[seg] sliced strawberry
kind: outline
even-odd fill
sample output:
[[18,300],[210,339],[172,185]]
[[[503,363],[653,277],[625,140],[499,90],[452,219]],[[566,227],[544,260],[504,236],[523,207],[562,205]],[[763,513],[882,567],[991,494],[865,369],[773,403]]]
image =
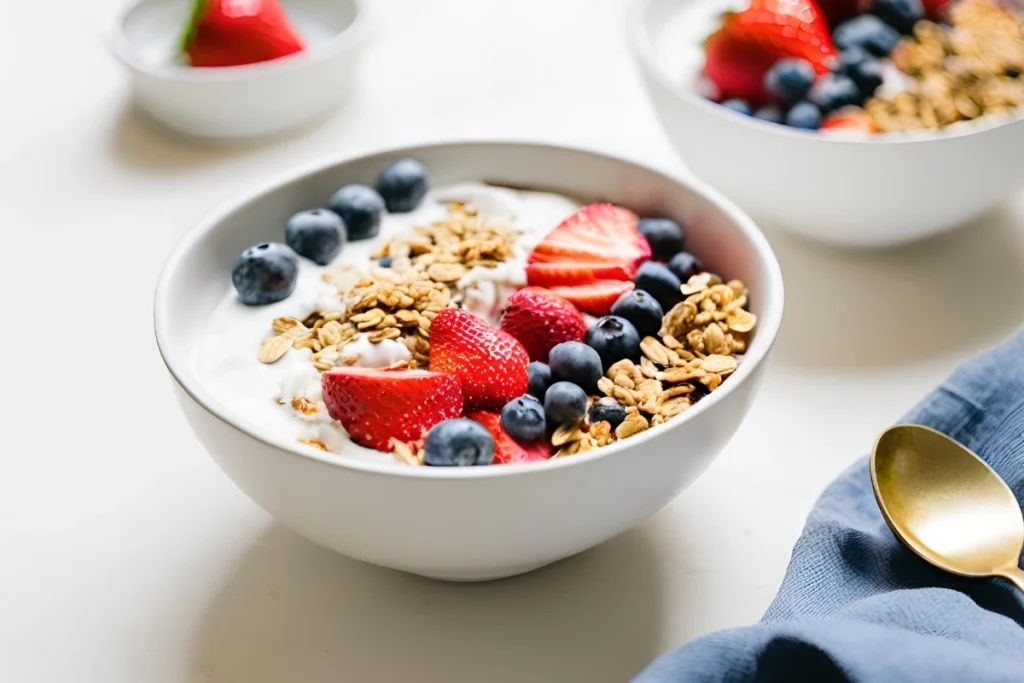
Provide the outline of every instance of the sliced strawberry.
[[870,115],[863,109],[859,107],[844,107],[826,117],[820,126],[820,130],[826,132],[848,132],[868,134],[878,133],[878,129]]
[[547,362],[549,350],[556,345],[566,341],[582,341],[588,327],[579,311],[568,301],[546,290],[535,287],[526,287],[515,292],[508,298],[501,317],[500,328],[514,337],[524,346],[531,360]]
[[581,311],[596,316],[603,316],[608,314],[613,303],[624,293],[633,289],[635,285],[630,281],[602,280],[581,284],[576,286],[554,287],[547,289],[552,293],[568,301]]
[[466,408],[498,410],[509,401],[526,393],[529,355],[520,343],[509,334],[491,325],[470,311],[456,308],[446,308],[435,317],[430,326],[430,371],[456,374],[461,384]]
[[642,261],[649,259],[651,255],[650,247],[637,230],[638,218],[633,212],[615,205],[598,203],[583,207],[567,218],[544,238],[534,249],[528,257],[528,263],[553,263],[608,264],[621,266],[629,278]]
[[522,445],[517,442],[505,431],[500,421],[500,414],[496,412],[477,411],[467,413],[466,417],[478,422],[486,427],[494,439],[496,447],[492,464],[503,464],[540,461],[551,458],[552,452],[551,445],[545,442],[528,445]]
[[925,11],[926,17],[933,21],[941,21],[947,19],[948,11],[950,0],[922,0]]
[[192,15],[182,40],[182,49],[193,67],[228,67],[263,62],[290,55],[303,50],[304,46],[278,0],[194,0]]
[[763,86],[764,75],[775,62],[785,57],[797,57],[805,59],[813,65],[818,74],[824,74],[836,52],[825,20],[815,0],[752,0],[751,5],[742,12],[724,14],[721,28],[705,41],[705,71],[721,92],[722,99],[737,98],[744,99],[755,105],[765,103],[770,99]]
[[817,3],[826,20],[829,27],[833,28],[842,22],[857,15],[865,13],[869,10],[873,0],[817,0]]
[[389,440],[393,438],[405,442],[412,442],[423,437],[426,431],[439,422],[462,415],[463,397],[458,378],[453,375],[421,370],[377,369],[346,367],[324,372],[321,376],[321,387],[329,415],[342,423],[352,440],[361,445],[383,451],[391,451]]
[[526,269],[527,280],[529,284],[542,287],[572,285],[594,280],[629,280],[633,276],[625,267],[615,264],[560,262],[558,263],[539,263],[529,264]]

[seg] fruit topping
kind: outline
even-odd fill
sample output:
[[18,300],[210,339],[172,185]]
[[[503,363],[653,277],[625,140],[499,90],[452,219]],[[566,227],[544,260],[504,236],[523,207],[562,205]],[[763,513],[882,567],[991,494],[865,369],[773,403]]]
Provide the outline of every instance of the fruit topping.
[[430,342],[429,365],[431,371],[455,374],[459,378],[467,409],[499,410],[509,401],[526,393],[528,384],[527,366],[530,358],[522,345],[509,334],[488,324],[485,320],[465,309],[446,308],[437,314],[430,326]]
[[612,431],[627,418],[625,408],[616,398],[606,396],[594,402],[590,408],[588,414],[588,419],[591,424],[595,424],[599,422],[608,422]]
[[[596,350],[582,342],[565,342],[558,345],[551,350],[549,357],[549,365],[553,382],[570,382],[577,385],[590,394],[596,393],[598,380],[603,376],[603,368],[601,358]],[[548,393],[552,390],[549,386]]]
[[840,71],[853,80],[859,87],[861,96],[865,98],[870,97],[883,82],[883,72],[881,63],[860,46],[853,46],[841,52],[839,58]]
[[644,218],[639,221],[637,228],[647,241],[650,247],[653,258],[663,261],[667,261],[683,250],[685,243],[685,233],[681,225],[675,221],[667,218]]
[[701,272],[703,268],[701,261],[694,255],[688,252],[680,252],[669,261],[668,266],[669,270],[679,278],[681,282],[686,282],[691,277]]
[[628,278],[634,273],[639,264],[651,256],[650,247],[637,229],[638,217],[630,211],[614,205],[598,203],[584,206],[564,220],[535,247],[528,258],[528,263],[595,264],[621,266]]
[[740,98],[754,104],[762,104],[772,99],[764,86],[766,74],[778,60],[789,57],[800,58],[807,61],[817,74],[826,73],[828,60],[836,53],[825,22],[814,0],[752,0],[751,5],[741,12],[724,14],[722,27],[705,41],[705,72],[718,88],[723,98]]
[[467,417],[483,425],[492,437],[495,443],[494,464],[505,464],[544,461],[552,456],[552,447],[547,442],[525,445],[516,442],[502,426],[500,414],[493,412],[477,411],[469,413]]
[[285,236],[287,245],[298,254],[307,258],[320,265],[328,265],[341,251],[347,239],[346,226],[339,215],[327,209],[314,209],[295,214],[286,225]]
[[878,57],[884,57],[889,55],[899,40],[899,32],[875,16],[864,14],[838,25],[833,33],[836,49],[845,50],[852,47],[860,47]]
[[778,61],[769,69],[765,76],[764,85],[765,89],[774,100],[783,104],[791,104],[803,99],[811,88],[817,76],[816,70],[807,60],[800,58],[785,58]]
[[265,242],[246,249],[233,263],[231,271],[232,282],[242,303],[248,305],[265,305],[281,301],[290,296],[295,289],[298,273],[298,260],[295,254],[287,245]]
[[621,265],[602,263],[579,263],[571,262],[565,262],[528,264],[526,268],[527,279],[531,286],[544,287],[572,286],[577,284],[599,280],[627,280],[631,279],[633,271]]
[[581,311],[596,316],[601,316],[607,314],[612,304],[625,292],[632,290],[634,286],[632,282],[616,280],[599,280],[580,285],[548,288],[551,293],[568,301]]
[[362,184],[349,184],[340,188],[331,198],[329,204],[330,209],[340,216],[343,220],[347,229],[349,239],[354,241],[368,239],[376,236],[379,232],[381,217],[385,207],[383,198],[374,189]]
[[643,264],[638,271],[634,280],[636,288],[644,290],[656,299],[664,311],[667,311],[682,300],[681,288],[682,282],[669,267],[655,262],[650,261]]
[[808,101],[815,105],[822,113],[827,113],[845,106],[852,106],[859,105],[862,101],[859,86],[850,78],[841,74],[829,74],[818,80],[811,89],[808,95]]
[[278,0],[194,0],[192,13],[182,39],[182,50],[192,67],[225,67],[246,65],[280,58],[302,51],[304,47]]
[[443,421],[435,425],[427,434],[424,444],[424,463],[430,466],[466,466],[489,465],[494,458],[496,449],[495,440],[486,428],[478,422],[471,419],[455,418]]
[[786,125],[796,128],[808,130],[815,130],[820,127],[822,119],[821,111],[813,104],[806,101],[802,101],[793,106],[786,115]]
[[426,432],[441,421],[461,415],[463,408],[463,397],[458,378],[453,375],[421,370],[341,367],[321,374],[321,388],[329,415],[342,423],[352,440],[361,445],[383,451],[391,451],[391,438],[404,442],[420,440]]
[[502,409],[500,414],[502,427],[520,444],[530,444],[542,441],[546,435],[546,425],[544,409],[541,403],[534,396],[526,395],[507,403]]
[[552,382],[550,367],[544,362],[534,361],[528,364],[528,393],[539,400],[543,400],[547,390]]
[[657,300],[644,290],[635,289],[632,291],[622,295],[611,308],[611,315],[623,318],[632,324],[641,338],[648,336],[656,336],[661,328],[664,312]]
[[500,328],[518,340],[526,350],[531,360],[538,361],[546,360],[552,347],[564,341],[580,341],[588,328],[580,312],[570,303],[546,290],[535,287],[526,287],[515,292],[508,298],[501,317]]
[[610,315],[602,318],[589,328],[586,334],[585,343],[599,353],[605,373],[614,363],[627,358],[635,362],[640,360],[640,344],[641,338],[633,324],[621,317]]
[[902,34],[911,34],[916,23],[924,17],[925,10],[921,0],[873,0],[870,11]]
[[421,162],[411,158],[403,158],[392,162],[383,169],[378,178],[377,185],[377,190],[384,201],[389,212],[396,213],[404,213],[412,211],[418,207],[429,188],[429,179],[427,170]]
[[563,381],[554,383],[549,389],[544,400],[544,410],[548,421],[554,426],[579,421],[586,415],[588,401],[586,392],[574,383]]
[[723,107],[742,115],[747,116],[752,115],[752,110],[750,105],[746,100],[738,98],[733,98],[725,100],[721,103]]
[[823,120],[820,129],[824,131],[837,132],[842,131],[869,134],[878,132],[872,119],[864,110],[858,107],[847,107],[833,113]]

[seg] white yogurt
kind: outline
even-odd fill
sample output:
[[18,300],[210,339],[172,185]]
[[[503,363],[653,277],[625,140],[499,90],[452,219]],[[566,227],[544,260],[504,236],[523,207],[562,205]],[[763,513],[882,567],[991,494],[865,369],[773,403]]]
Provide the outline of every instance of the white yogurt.
[[[324,268],[302,258],[296,290],[287,300],[266,306],[251,307],[241,304],[232,289],[211,315],[196,358],[199,377],[210,392],[230,409],[281,438],[295,441],[298,448],[312,448],[298,443],[299,438],[323,442],[331,452],[378,462],[394,460],[392,455],[365,448],[351,442],[341,424],[330,419],[325,409],[308,416],[291,407],[292,397],[301,396],[315,402],[322,401],[319,372],[311,365],[309,349],[292,349],[274,364],[261,364],[257,358],[261,342],[272,334],[271,321],[279,316],[302,319],[312,311],[341,310],[342,304],[336,288],[321,279],[324,271],[348,264],[367,270],[372,264],[371,254],[384,242],[422,225],[443,219],[447,214],[447,203],[455,201],[466,203],[482,215],[521,231],[511,258],[493,269],[474,267],[456,285],[465,294],[464,307],[493,321],[510,292],[525,284],[525,257],[539,240],[580,206],[577,202],[557,194],[520,191],[474,183],[464,183],[431,191],[416,212],[384,215],[378,238],[347,244],[334,262]],[[341,347],[341,358],[358,356],[357,366],[382,368],[410,358],[408,350],[400,342],[389,340],[373,344],[363,334]]]

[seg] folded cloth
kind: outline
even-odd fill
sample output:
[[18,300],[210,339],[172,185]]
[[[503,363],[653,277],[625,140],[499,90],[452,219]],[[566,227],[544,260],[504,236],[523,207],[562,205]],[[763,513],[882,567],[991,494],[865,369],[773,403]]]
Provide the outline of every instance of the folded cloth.
[[[774,682],[987,683],[1024,681],[1024,596],[1005,579],[963,579],[930,566],[902,545],[888,529],[874,500],[866,457],[850,468],[826,489],[815,505],[796,545],[780,591],[759,624],[709,634],[658,658],[636,677],[635,683],[716,682]],[[977,453],[1005,479],[1019,501],[1024,500],[1024,331],[1000,347],[961,365],[944,383],[910,411],[903,421],[925,425],[946,433]]]

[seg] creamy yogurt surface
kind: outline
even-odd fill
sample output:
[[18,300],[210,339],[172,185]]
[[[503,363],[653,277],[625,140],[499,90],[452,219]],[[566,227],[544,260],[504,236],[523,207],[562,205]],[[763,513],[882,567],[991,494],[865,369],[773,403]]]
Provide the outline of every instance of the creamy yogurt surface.
[[[515,190],[473,182],[432,189],[414,213],[382,215],[379,236],[368,240],[347,243],[337,258],[326,267],[300,257],[299,273],[295,291],[287,300],[264,306],[246,306],[239,301],[233,288],[211,314],[195,358],[199,377],[209,391],[228,408],[284,440],[293,440],[297,448],[315,449],[299,440],[321,441],[331,453],[377,462],[393,462],[394,455],[362,447],[350,441],[343,427],[323,410],[307,415],[291,407],[292,397],[301,396],[315,402],[321,401],[320,372],[311,364],[309,349],[292,349],[272,365],[258,362],[260,342],[273,335],[270,322],[279,317],[304,318],[313,311],[341,310],[343,305],[336,287],[322,280],[323,273],[347,264],[368,271],[373,264],[372,254],[386,241],[447,217],[450,202],[460,202],[476,210],[479,215],[504,224],[519,232],[511,257],[494,268],[474,267],[455,285],[464,295],[464,307],[494,322],[506,297],[525,283],[525,256],[546,234],[580,206],[578,202],[558,194]],[[356,357],[355,366],[386,367],[411,358],[404,344],[389,339],[374,344],[362,333],[342,347],[340,359]]]

